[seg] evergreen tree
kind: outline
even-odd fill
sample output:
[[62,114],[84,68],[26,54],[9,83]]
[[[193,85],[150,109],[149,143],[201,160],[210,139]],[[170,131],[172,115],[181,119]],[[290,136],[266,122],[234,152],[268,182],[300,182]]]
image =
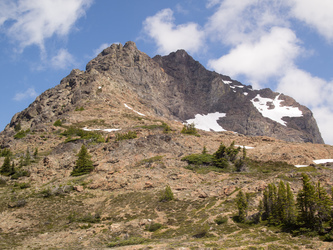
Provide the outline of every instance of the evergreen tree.
[[295,223],[296,215],[296,210],[294,196],[291,190],[289,183],[287,183],[287,188],[286,193],[287,197],[286,208],[286,219],[285,223],[288,224],[293,224]]
[[307,174],[302,174],[303,180],[303,189],[300,190],[297,195],[297,206],[299,210],[299,222],[303,223],[307,226],[310,227],[314,227],[316,222],[315,218],[316,210],[316,196],[315,187],[310,183],[310,179]]
[[236,197],[236,201],[238,210],[238,217],[240,222],[245,222],[247,216],[248,204],[248,198],[250,198],[241,191],[243,190],[240,190],[237,195]]
[[287,193],[284,182],[281,180],[279,184],[277,197],[276,212],[277,218],[276,218],[281,224],[281,222],[283,223],[287,221],[287,210],[286,212],[287,204]]
[[76,164],[71,174],[73,176],[78,176],[90,173],[94,169],[93,164],[92,160],[91,162],[91,157],[88,153],[87,149],[83,144],[80,151],[78,154],[78,159],[76,162]]
[[26,153],[23,164],[24,166],[28,166],[31,162],[31,158],[29,150],[29,149],[28,147]]
[[35,148],[34,154],[33,155],[35,159],[37,158],[38,154],[38,148]]
[[3,175],[7,175],[8,176],[14,174],[15,172],[13,165],[10,164],[10,157],[8,156],[6,156],[3,164],[0,169],[0,173]]
[[332,202],[326,191],[320,185],[320,183],[319,180],[316,186],[316,201],[317,205],[316,207],[317,213],[316,211],[316,216],[317,224],[316,222],[317,230],[321,230],[323,222],[328,221],[331,219],[331,210]]

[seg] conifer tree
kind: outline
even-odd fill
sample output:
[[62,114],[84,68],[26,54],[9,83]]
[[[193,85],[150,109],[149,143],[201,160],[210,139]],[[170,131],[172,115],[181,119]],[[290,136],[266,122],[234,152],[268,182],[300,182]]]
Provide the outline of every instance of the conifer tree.
[[286,217],[287,211],[286,212],[287,204],[287,193],[284,182],[281,180],[279,183],[277,198],[276,207],[276,212],[277,218],[276,218],[280,223],[288,221],[287,220],[287,215]]
[[88,153],[87,149],[83,144],[78,154],[78,159],[76,162],[76,164],[71,174],[73,176],[78,176],[90,173],[94,169],[93,164],[92,160],[91,162],[91,157]]
[[243,193],[241,189],[236,196],[236,200],[238,211],[238,217],[240,222],[245,222],[247,214],[248,206],[248,196]]
[[316,196],[315,187],[311,184],[310,179],[307,174],[302,174],[303,180],[303,189],[300,190],[297,195],[297,206],[299,210],[299,222],[304,223],[305,223],[305,225],[309,227],[313,227],[315,225],[316,201]]
[[27,148],[26,154],[24,160],[23,164],[25,165],[23,166],[28,166],[31,162],[31,158],[29,150],[29,148]]
[[294,196],[291,190],[289,183],[287,183],[286,193],[287,197],[286,210],[286,219],[285,223],[288,224],[294,224],[296,219],[296,210]]
[[0,173],[3,175],[7,175],[8,176],[14,174],[15,172],[13,165],[10,164],[10,157],[8,156],[6,156],[3,164],[0,169]]
[[331,219],[331,210],[332,202],[326,191],[321,186],[319,180],[316,186],[316,204],[317,202],[316,211],[317,209],[316,216],[317,222],[316,224],[318,228],[316,229],[321,231],[323,222],[328,221]]

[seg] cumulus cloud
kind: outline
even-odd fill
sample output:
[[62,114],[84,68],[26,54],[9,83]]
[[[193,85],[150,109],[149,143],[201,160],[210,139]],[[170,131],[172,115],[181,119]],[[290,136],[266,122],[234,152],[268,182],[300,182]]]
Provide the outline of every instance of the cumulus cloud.
[[229,75],[235,78],[240,75],[245,75],[255,88],[259,88],[262,82],[266,81],[271,77],[278,76],[292,66],[294,59],[298,56],[301,49],[298,44],[298,41],[293,31],[287,28],[273,27],[270,32],[262,36],[258,42],[254,42],[242,43],[238,45],[227,54],[218,59],[210,60],[208,64],[211,68],[218,72]]
[[38,95],[38,94],[33,87],[32,88],[28,88],[25,92],[22,92],[16,93],[13,99],[13,100],[18,101],[20,101],[28,99],[33,99],[37,97]]
[[203,45],[204,39],[204,32],[200,30],[199,25],[194,23],[188,23],[180,25],[176,25],[174,22],[173,11],[170,9],[163,9],[155,15],[147,18],[146,19],[143,24],[144,28],[144,32],[156,42],[158,49],[158,53],[167,54],[178,49],[184,49],[191,53],[195,53],[199,51]]
[[284,0],[291,7],[290,11],[292,16],[304,22],[308,25],[312,27],[321,35],[331,42],[333,42],[333,17],[332,13],[333,7],[333,1],[329,0],[315,0],[317,1],[309,0]]
[[[19,44],[20,50],[23,51],[27,46],[36,45],[43,51],[45,50],[44,45],[45,40],[55,35],[62,36],[66,36],[73,27],[76,21],[85,14],[85,10],[91,5],[92,0],[22,0],[13,2],[6,1],[1,4],[1,13],[8,13],[0,18],[0,25],[4,25],[4,28],[6,35]],[[10,21],[8,25],[6,25],[6,21]]]
[[286,73],[280,80],[278,84],[277,91],[284,93],[293,97],[298,101],[303,104],[310,108],[313,112],[323,137],[326,143],[333,144],[333,135],[332,131],[333,117],[333,109],[330,104],[333,97],[333,81],[326,81],[321,78],[313,76],[309,73],[297,68],[290,68]]
[[52,58],[51,61],[51,66],[56,69],[63,69],[67,68],[76,64],[74,57],[65,49],[60,49],[57,54],[57,55]]

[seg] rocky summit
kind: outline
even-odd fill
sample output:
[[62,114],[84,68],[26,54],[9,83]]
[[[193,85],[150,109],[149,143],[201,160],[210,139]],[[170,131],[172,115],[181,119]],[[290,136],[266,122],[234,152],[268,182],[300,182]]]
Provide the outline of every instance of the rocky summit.
[[[128,41],[125,45],[113,44],[88,63],[85,72],[75,69],[57,85],[41,94],[29,107],[15,115],[0,136],[0,249],[100,249],[108,247],[116,247],[126,249],[186,249],[197,248],[214,249],[283,248],[322,249],[329,248],[333,236],[328,214],[320,218],[320,231],[307,227],[305,221],[293,222],[292,228],[267,220],[259,205],[267,188],[282,181],[290,186],[296,203],[296,197],[302,189],[302,181],[306,173],[319,191],[331,196],[330,188],[333,183],[333,147],[324,143],[311,111],[288,96],[266,89],[256,90],[228,77],[206,69],[183,50],[164,56],[150,57],[137,49],[135,43]],[[240,190],[247,194],[246,217],[241,221],[238,209]],[[316,206],[317,216],[323,214],[323,204]]]

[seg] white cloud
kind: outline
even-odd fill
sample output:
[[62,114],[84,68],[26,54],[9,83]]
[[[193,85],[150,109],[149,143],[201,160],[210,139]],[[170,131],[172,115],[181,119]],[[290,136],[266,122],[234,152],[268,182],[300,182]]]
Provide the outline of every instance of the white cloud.
[[207,0],[207,2],[206,7],[209,8],[210,8],[215,6],[221,2],[221,0]]
[[240,44],[230,51],[229,54],[225,55],[218,59],[209,61],[209,67],[218,72],[229,75],[235,78],[240,75],[245,75],[254,86],[256,88],[260,87],[260,83],[267,81],[270,77],[277,76],[286,71],[289,67],[293,65],[293,62],[301,50],[298,44],[298,40],[292,30],[285,28],[273,27],[270,32],[262,36],[258,42],[251,43],[249,42]]
[[292,16],[304,22],[308,25],[316,29],[316,31],[330,41],[333,42],[333,17],[332,13],[333,7],[333,1],[329,0],[285,0],[291,7],[291,12]]
[[91,5],[92,0],[21,0],[9,4],[7,2],[1,6],[3,8],[0,13],[11,13],[0,19],[0,25],[5,24],[5,21],[11,21],[9,27],[5,27],[5,32],[13,41],[18,42],[21,51],[23,51],[25,47],[32,45],[36,45],[40,47],[43,52],[45,50],[44,45],[45,40],[55,35],[62,36],[66,36],[73,27],[76,21],[85,14],[85,10]]
[[332,131],[333,117],[333,109],[329,106],[321,106],[313,108],[312,109],[313,112],[322,136],[324,139],[325,143],[332,145],[333,145],[333,135]]
[[333,81],[328,82],[321,78],[312,76],[311,74],[302,70],[295,68],[291,68],[293,69],[288,70],[284,76],[280,80],[278,86],[277,91],[284,93],[291,96],[301,103],[305,105],[311,109],[317,122],[323,137],[326,143],[333,145],[333,135],[332,131],[333,117],[333,109],[330,104],[333,97]]
[[38,95],[38,94],[33,87],[32,88],[28,88],[25,92],[22,92],[16,93],[13,99],[16,101],[21,101],[27,99],[33,99],[37,97]]
[[51,59],[51,66],[56,69],[63,69],[67,68],[76,64],[74,57],[65,49],[61,49],[57,52],[59,53]]
[[159,12],[155,15],[147,18],[146,19],[143,24],[144,26],[144,32],[150,37],[154,39],[158,47],[158,53],[167,54],[178,49],[184,49],[191,53],[196,53],[203,46],[204,38],[204,32],[200,30],[199,25],[192,23],[188,23],[180,25],[175,25],[174,22],[173,11],[170,9],[164,9]]

